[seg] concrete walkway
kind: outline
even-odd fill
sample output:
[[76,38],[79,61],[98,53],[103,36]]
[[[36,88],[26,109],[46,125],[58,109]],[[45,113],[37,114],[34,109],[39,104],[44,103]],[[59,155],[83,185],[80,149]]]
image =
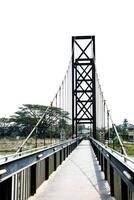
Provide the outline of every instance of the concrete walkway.
[[52,174],[49,179],[49,180],[44,182],[37,191],[37,193],[32,197],[28,199],[30,200],[89,200],[112,200],[115,198],[110,197],[109,187],[106,181],[104,181],[104,176],[100,169],[100,168],[90,145],[89,141],[86,140],[81,142],[81,143],[71,154],[62,164],[62,165],[58,167],[57,171]]

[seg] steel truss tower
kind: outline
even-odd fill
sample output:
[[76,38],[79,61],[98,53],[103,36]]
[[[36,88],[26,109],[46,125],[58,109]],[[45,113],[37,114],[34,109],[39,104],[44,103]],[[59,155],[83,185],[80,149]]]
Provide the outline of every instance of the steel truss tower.
[[77,37],[72,37],[72,131],[73,137],[77,137],[78,135],[78,125],[81,124],[89,124],[91,128],[92,135],[95,139],[96,137],[96,101],[95,80],[95,36],[75,36]]

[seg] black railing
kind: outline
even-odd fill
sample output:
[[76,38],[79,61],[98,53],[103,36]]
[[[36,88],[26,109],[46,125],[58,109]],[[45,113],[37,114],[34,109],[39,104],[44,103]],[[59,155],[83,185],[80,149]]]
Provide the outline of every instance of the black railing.
[[36,193],[36,189],[46,180],[49,178],[50,174],[57,169],[57,168],[76,147],[80,142],[83,138],[76,138],[78,139],[69,140],[60,144],[51,146],[52,147],[44,148],[45,149],[40,148],[35,152],[25,152],[16,154],[9,156],[4,157],[1,159],[0,168],[0,199],[5,200],[25,200]]
[[101,167],[101,170],[104,172],[105,178],[108,182],[110,187],[111,196],[113,196],[117,199],[122,200],[133,200],[134,198],[134,163],[132,160],[125,156],[111,149],[103,144],[92,138],[90,138],[91,143],[95,154],[98,160]]

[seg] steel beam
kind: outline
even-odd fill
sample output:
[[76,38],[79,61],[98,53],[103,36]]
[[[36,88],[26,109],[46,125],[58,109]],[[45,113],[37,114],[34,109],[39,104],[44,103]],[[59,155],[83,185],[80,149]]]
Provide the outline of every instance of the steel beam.
[[75,36],[73,37],[72,38],[72,130],[73,136],[77,137],[78,135],[78,125],[81,124],[92,124],[92,127],[93,137],[96,138],[96,100],[95,79],[95,36]]

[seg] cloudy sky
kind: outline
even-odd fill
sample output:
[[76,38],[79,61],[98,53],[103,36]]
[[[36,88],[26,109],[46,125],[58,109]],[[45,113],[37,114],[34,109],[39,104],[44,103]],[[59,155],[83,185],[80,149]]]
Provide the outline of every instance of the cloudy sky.
[[0,95],[0,117],[11,115],[16,111],[19,106],[25,103],[49,104],[60,84],[66,71],[71,54],[71,36],[76,35],[96,35],[96,65],[103,91],[112,114],[113,118],[116,123],[122,122],[125,117],[134,124],[134,92],[133,88],[134,84],[134,30],[133,26],[134,22],[133,1],[127,0],[97,0],[48,0],[50,1],[42,0],[37,1],[33,0],[14,0],[10,1],[6,0],[1,0],[0,3]]

